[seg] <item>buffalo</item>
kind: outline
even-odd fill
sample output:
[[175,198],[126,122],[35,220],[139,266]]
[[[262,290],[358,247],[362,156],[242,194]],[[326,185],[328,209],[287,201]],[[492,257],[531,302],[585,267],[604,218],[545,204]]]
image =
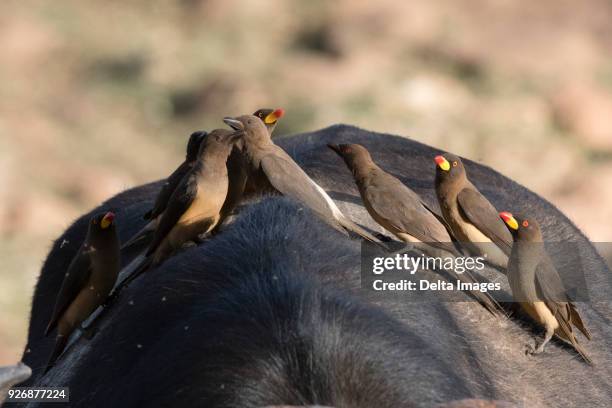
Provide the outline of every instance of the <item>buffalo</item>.
[[[151,205],[162,182],[151,183],[122,192],[78,219],[56,241],[44,264],[33,296],[28,341],[22,359],[34,372],[24,386],[69,386],[71,406],[97,407],[120,406],[188,406],[227,407],[306,406],[362,407],[463,406],[458,400],[495,400],[499,406],[608,406],[612,400],[612,327],[610,323],[610,271],[601,257],[577,227],[549,202],[484,165],[464,160],[471,179],[498,209],[528,212],[541,223],[546,240],[578,243],[581,249],[580,262],[588,287],[590,301],[577,304],[594,338],[584,344],[596,365],[586,365],[570,348],[554,340],[543,355],[525,356],[524,345],[540,334],[536,326],[516,312],[509,318],[496,318],[467,296],[460,302],[406,302],[396,296],[376,296],[361,287],[361,241],[343,236],[293,200],[277,196],[260,197],[243,205],[237,215],[214,238],[180,252],[128,285],[96,320],[93,338],[78,337],[48,373],[42,374],[55,339],[42,336],[67,267],[85,235],[90,215],[108,210],[115,211],[119,235],[123,242],[145,225],[142,216]],[[350,218],[375,232],[384,232],[364,210],[349,171],[325,145],[329,143],[359,143],[368,148],[377,162],[421,195],[433,208],[437,208],[433,189],[434,165],[431,159],[441,151],[410,139],[367,131],[352,126],[338,125],[318,131],[275,139],[332,197]],[[122,257],[126,266],[140,250],[136,247]]]

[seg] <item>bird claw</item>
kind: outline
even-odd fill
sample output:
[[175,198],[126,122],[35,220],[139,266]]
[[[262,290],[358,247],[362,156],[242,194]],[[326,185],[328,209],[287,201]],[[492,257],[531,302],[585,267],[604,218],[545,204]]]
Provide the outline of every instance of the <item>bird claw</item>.
[[535,346],[535,347],[529,344],[526,345],[526,349],[525,351],[526,355],[530,355],[534,356],[539,354],[543,352],[544,350],[543,346],[542,345],[538,346]]
[[209,233],[201,233],[203,234],[199,234],[197,238],[197,242],[200,244],[204,242],[210,238],[211,236],[211,234]]
[[188,241],[182,244],[182,249],[186,249],[194,247],[198,245],[198,243],[193,241]]
[[197,246],[205,242],[210,236],[211,235],[207,233],[203,233],[201,234],[200,234],[192,240],[187,242],[183,243],[181,247],[182,249],[186,249]]

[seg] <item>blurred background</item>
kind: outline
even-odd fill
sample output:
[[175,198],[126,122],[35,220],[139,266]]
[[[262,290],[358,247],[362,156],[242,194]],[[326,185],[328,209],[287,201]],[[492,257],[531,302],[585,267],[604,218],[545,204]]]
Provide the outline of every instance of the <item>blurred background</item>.
[[251,112],[260,107],[284,107],[287,112],[276,131],[280,134],[303,132],[342,122],[377,131],[404,135],[490,165],[552,201],[595,241],[611,241],[612,191],[612,9],[611,1],[519,0],[375,1],[222,0],[63,2],[3,0],[0,4],[0,366],[18,361],[25,341],[31,296],[38,272],[51,243],[76,217],[123,189],[166,176],[183,157],[186,138],[192,130],[220,127],[223,115]]

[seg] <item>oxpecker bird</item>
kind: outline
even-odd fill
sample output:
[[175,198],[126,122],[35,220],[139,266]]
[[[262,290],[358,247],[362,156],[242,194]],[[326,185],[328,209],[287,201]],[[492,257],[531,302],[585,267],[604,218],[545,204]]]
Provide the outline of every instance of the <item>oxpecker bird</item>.
[[575,306],[568,297],[562,281],[552,261],[545,250],[541,230],[537,221],[533,218],[514,216],[508,212],[501,212],[499,215],[513,236],[514,243],[508,264],[507,276],[514,299],[529,316],[545,328],[546,332],[543,341],[537,347],[528,349],[530,354],[537,354],[543,352],[545,346],[551,339],[555,335],[572,345],[575,349],[588,364],[593,363],[577,340],[572,325],[579,329],[588,340],[592,338]]
[[[234,210],[241,202],[257,192],[257,189],[253,182],[249,182],[248,173],[248,163],[239,146],[242,143],[238,142],[234,148],[227,162],[229,182],[229,186],[226,200],[221,211],[221,219],[217,228],[219,228],[224,220],[231,215]],[[268,131],[269,136],[271,137],[279,119],[284,116],[284,109],[259,109],[253,115],[261,119]]]
[[71,333],[99,306],[105,302],[116,281],[120,267],[120,255],[119,242],[114,222],[115,216],[111,211],[93,217],[90,221],[86,238],[69,266],[56,301],[52,316],[45,331],[45,336],[57,327],[57,332],[55,345],[47,366],[46,371],[51,368],[64,349]]

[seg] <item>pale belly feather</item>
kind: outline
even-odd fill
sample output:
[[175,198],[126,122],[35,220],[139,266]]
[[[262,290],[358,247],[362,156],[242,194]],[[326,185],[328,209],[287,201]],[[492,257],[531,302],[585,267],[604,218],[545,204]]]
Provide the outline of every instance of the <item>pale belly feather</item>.
[[520,303],[524,310],[536,321],[544,326],[549,329],[555,330],[559,328],[559,323],[550,310],[543,301],[538,301],[534,302],[529,302],[531,303],[523,302]]

